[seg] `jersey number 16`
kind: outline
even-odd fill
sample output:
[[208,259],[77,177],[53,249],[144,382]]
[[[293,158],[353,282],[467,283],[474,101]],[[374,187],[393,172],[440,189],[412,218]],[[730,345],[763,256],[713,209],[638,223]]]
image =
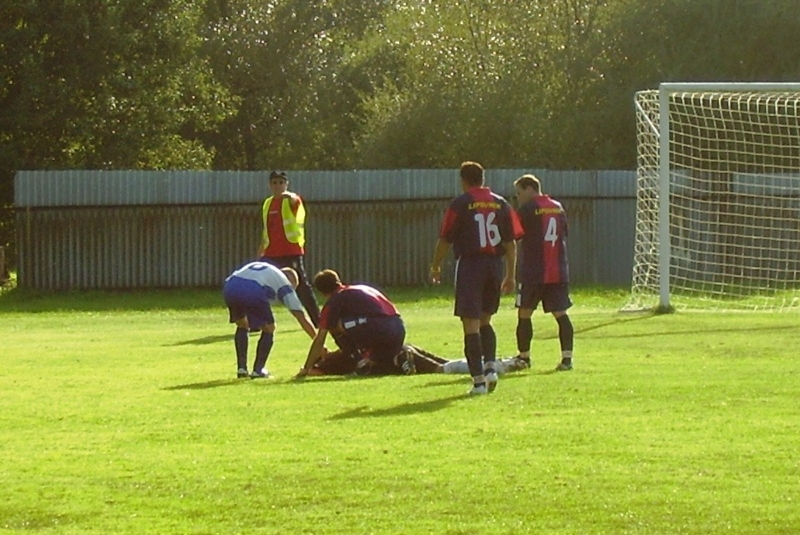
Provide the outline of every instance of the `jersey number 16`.
[[477,213],[473,216],[478,225],[478,230],[480,247],[484,249],[488,245],[495,246],[500,243],[501,239],[499,228],[495,222],[496,214],[495,212],[490,212],[487,214]]

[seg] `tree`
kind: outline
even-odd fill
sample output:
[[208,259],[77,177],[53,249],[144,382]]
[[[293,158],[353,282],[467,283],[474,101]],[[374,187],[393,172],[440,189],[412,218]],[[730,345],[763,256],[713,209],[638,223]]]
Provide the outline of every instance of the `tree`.
[[[0,30],[0,204],[12,203],[14,171],[22,169],[209,168],[214,153],[199,138],[230,113],[232,103],[222,86],[212,78],[199,49],[201,43],[197,29],[199,10],[190,0],[4,0]],[[2,225],[11,235],[10,224]]]
[[217,149],[216,168],[260,169],[271,167],[333,168],[345,164],[347,148],[352,143],[344,143],[353,127],[352,110],[358,107],[357,88],[340,79],[345,51],[357,45],[366,28],[381,21],[382,12],[392,3],[385,0],[366,3],[358,0],[290,0],[266,2],[253,0],[213,0],[206,8],[206,50],[216,76],[240,101],[237,114],[229,118],[216,133],[207,137],[206,142]]

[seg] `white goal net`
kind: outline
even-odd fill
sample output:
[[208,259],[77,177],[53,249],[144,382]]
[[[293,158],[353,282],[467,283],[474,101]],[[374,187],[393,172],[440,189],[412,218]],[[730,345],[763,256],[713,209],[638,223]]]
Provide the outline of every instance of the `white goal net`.
[[659,89],[636,93],[638,159],[637,164],[637,216],[631,298],[624,310],[697,307],[723,309],[787,309],[800,306],[800,84],[675,84],[662,84]]

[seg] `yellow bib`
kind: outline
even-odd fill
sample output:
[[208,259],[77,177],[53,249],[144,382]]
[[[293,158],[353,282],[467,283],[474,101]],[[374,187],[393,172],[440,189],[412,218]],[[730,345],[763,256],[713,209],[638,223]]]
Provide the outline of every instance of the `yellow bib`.
[[[284,198],[280,198],[281,206],[281,214],[284,232],[288,242],[304,247],[304,228],[305,210],[302,201],[300,201],[296,215],[292,211],[290,202],[283,202]],[[267,222],[270,206],[275,196],[270,196],[265,201],[262,207],[262,216],[264,227],[262,238],[262,249],[266,250],[269,245],[270,241]]]

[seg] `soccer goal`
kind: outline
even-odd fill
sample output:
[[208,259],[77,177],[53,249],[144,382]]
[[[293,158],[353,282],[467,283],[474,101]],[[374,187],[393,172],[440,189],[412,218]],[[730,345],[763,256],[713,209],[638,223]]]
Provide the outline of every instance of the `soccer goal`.
[[782,310],[800,307],[800,84],[760,83],[663,83],[658,90],[641,91],[635,94],[638,151],[636,232],[631,297],[623,310],[668,309],[694,307],[747,310],[762,309]]

